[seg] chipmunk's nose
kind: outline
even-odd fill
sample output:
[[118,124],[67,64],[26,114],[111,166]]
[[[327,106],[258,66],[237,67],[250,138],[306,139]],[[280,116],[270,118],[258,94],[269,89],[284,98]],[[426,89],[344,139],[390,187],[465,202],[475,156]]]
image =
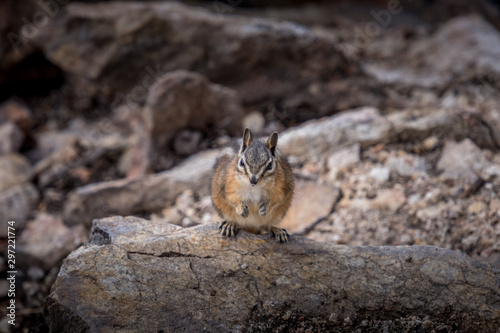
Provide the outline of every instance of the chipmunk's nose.
[[250,177],[250,182],[253,186],[257,184],[258,180],[258,177],[254,175]]

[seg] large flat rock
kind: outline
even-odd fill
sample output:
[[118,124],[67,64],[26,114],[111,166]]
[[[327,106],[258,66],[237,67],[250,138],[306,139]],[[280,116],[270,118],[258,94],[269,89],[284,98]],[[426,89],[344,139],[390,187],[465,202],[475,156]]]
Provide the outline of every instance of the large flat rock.
[[168,224],[155,223],[135,217],[112,217],[93,221],[91,243],[74,251],[65,261],[43,310],[51,332],[132,332],[217,331],[221,332],[256,331],[294,331],[305,327],[320,331],[340,332],[361,329],[368,331],[384,327],[389,331],[442,329],[452,331],[495,332],[500,324],[500,272],[488,265],[474,260],[461,253],[430,246],[398,247],[351,247],[317,242],[301,237],[293,237],[290,243],[280,244],[270,240],[267,236],[240,232],[235,240],[220,236],[215,225],[205,225],[184,229]]

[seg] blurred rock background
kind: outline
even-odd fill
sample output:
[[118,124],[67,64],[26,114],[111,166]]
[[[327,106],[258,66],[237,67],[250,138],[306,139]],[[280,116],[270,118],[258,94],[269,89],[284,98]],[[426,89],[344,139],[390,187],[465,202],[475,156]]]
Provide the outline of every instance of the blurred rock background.
[[137,2],[42,0],[8,0],[0,2],[0,232],[2,248],[0,290],[0,331],[9,331],[4,305],[8,300],[6,274],[7,221],[16,221],[17,332],[46,332],[41,308],[63,260],[72,250],[87,242],[92,218],[131,214],[187,227],[219,221],[209,199],[208,180],[217,151],[249,126],[258,136],[280,131],[279,147],[289,156],[298,185],[294,205],[281,225],[291,232],[317,240],[350,245],[401,245],[428,244],[461,251],[500,267],[500,2],[491,0],[467,1],[273,1],[235,1]]

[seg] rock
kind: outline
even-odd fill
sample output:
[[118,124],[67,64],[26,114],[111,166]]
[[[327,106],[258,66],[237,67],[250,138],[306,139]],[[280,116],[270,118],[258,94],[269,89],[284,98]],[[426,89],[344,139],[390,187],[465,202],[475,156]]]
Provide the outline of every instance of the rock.
[[289,233],[296,234],[304,234],[311,226],[329,215],[342,194],[339,189],[328,185],[318,184],[308,181],[300,180],[296,182],[294,199],[290,208],[285,217],[280,224],[280,227],[285,228]]
[[89,243],[97,245],[114,244],[134,242],[138,240],[145,242],[154,242],[158,237],[158,235],[167,235],[184,229],[182,227],[166,222],[159,221],[155,223],[151,221],[132,216],[128,216],[126,217],[111,217],[100,219],[96,219],[92,221],[92,226]]
[[143,109],[137,105],[131,106],[123,105],[116,108],[115,113],[118,119],[126,126],[131,128],[132,135],[130,135],[128,144],[118,163],[118,170],[128,178],[143,176],[149,171],[152,166],[152,140],[149,127],[143,113]]
[[[57,182],[64,181],[68,182],[82,166],[95,164],[98,160],[110,155],[117,154],[125,150],[128,141],[120,133],[107,135],[104,133],[100,133],[99,138],[79,137],[71,137],[62,148],[47,156],[38,162],[33,169],[38,179],[38,184],[40,188],[46,188],[52,186]],[[65,137],[62,135],[59,140]]]
[[81,225],[69,228],[63,224],[61,218],[44,213],[38,213],[34,220],[30,221],[18,239],[17,253],[20,264],[27,266],[25,267],[33,266],[42,268],[44,270],[48,270],[52,267],[57,264],[70,253],[86,241],[86,233],[85,228]]
[[416,140],[424,140],[436,132],[451,138],[463,136],[465,131],[461,118],[461,114],[455,110],[446,108],[423,108],[421,109],[408,109],[392,113],[387,116],[388,120],[392,126],[391,136],[393,141],[412,142]]
[[4,191],[17,185],[22,184],[26,182],[31,179],[33,171],[31,166],[28,160],[24,156],[17,154],[8,154],[6,155],[0,156],[0,192]]
[[279,140],[279,147],[285,154],[297,156],[311,160],[318,160],[344,147],[359,143],[362,147],[374,144],[388,141],[391,127],[389,121],[379,113],[378,109],[371,107],[365,107],[357,109],[346,111],[331,117],[309,121],[299,126],[290,129],[282,133]]
[[[67,72],[103,83],[117,91],[125,101],[142,102],[150,85],[157,81],[162,74],[177,69],[186,69],[201,73],[213,81],[231,87],[238,91],[246,104],[287,96],[292,96],[303,89],[308,82],[320,78],[338,77],[337,69],[346,62],[332,36],[294,23],[227,15],[222,21],[218,14],[172,2],[120,3],[111,2],[95,4],[70,3],[41,29],[33,41],[42,49],[49,60]],[[124,62],[128,69],[125,76],[123,69]]]
[[196,190],[208,188],[213,165],[218,153],[215,149],[195,154],[173,169],[156,174],[129,179],[116,180],[92,184],[78,188],[71,192],[64,206],[63,221],[70,226],[82,223],[89,225],[93,218],[103,217],[116,214],[128,214],[150,212],[160,210],[165,207],[167,203],[172,201],[186,189]]
[[498,108],[498,104],[495,100],[495,107],[488,108],[486,112],[483,117],[483,124],[486,124],[489,134],[491,134],[492,138],[496,144],[496,148],[500,148],[500,111]]
[[388,181],[390,177],[390,171],[388,168],[384,167],[374,167],[370,169],[369,176],[373,179],[378,183],[384,183]]
[[22,130],[24,134],[28,134],[31,130],[34,125],[31,112],[29,108],[23,101],[13,98],[8,100],[0,105],[0,123],[7,121],[12,121]]
[[261,112],[257,111],[253,111],[247,115],[243,118],[243,126],[244,128],[248,128],[256,135],[260,135],[262,132],[264,128],[265,124],[265,119]]
[[0,155],[5,154],[14,153],[18,152],[22,144],[24,139],[24,135],[20,129],[15,123],[9,121],[0,125]]
[[443,213],[447,206],[446,204],[440,203],[441,204],[429,206],[418,209],[416,216],[421,222],[426,222],[434,220],[435,221],[436,219],[444,217]]
[[47,158],[51,155],[66,148],[68,146],[74,144],[72,143],[78,139],[76,133],[68,131],[44,131],[35,134],[34,136],[37,143],[36,148],[26,153],[30,160],[35,161],[35,164],[41,160]]
[[171,332],[188,327],[192,331],[216,331],[223,332],[297,330],[305,326],[314,331],[344,332],[368,328],[376,312],[380,325],[397,332],[397,319],[426,318],[425,329],[493,332],[500,324],[498,280],[500,273],[490,265],[476,261],[461,253],[430,246],[390,247],[351,247],[318,242],[295,236],[289,244],[279,244],[268,239],[266,235],[255,235],[241,231],[235,240],[222,237],[214,224],[183,229],[167,224],[162,226],[134,217],[114,217],[94,221],[91,243],[74,251],[66,258],[50,295],[44,305],[44,316],[51,331],[91,332],[121,330],[156,332],[160,330]]
[[496,29],[482,18],[476,15],[453,18],[444,24],[430,37],[411,44],[407,51],[399,55],[396,62],[394,57],[389,57],[381,63],[373,63],[366,65],[365,70],[376,78],[380,83],[397,83],[401,85],[441,88],[446,87],[457,76],[489,77],[500,78],[500,66],[497,60],[500,58],[500,34]]
[[407,154],[399,151],[397,155],[393,154],[389,155],[389,156],[385,162],[385,166],[391,171],[395,172],[402,176],[411,176],[415,174],[425,174],[428,167],[425,159],[417,155]]
[[358,199],[346,200],[341,203],[341,207],[347,207],[351,209],[370,210],[388,210],[391,212],[395,212],[402,206],[406,203],[406,198],[404,192],[400,189],[397,188],[393,189],[383,189],[377,192],[375,198],[371,199]]
[[39,199],[39,195],[38,191],[34,185],[30,183],[26,183],[9,188],[8,190],[0,192],[0,237],[7,237],[7,221],[15,221],[15,226],[16,230],[22,230],[24,227],[31,213],[37,206]]
[[340,171],[341,171],[345,168],[357,163],[360,161],[360,144],[354,144],[353,146],[341,149],[331,155],[327,159],[328,179],[332,181],[336,179]]
[[496,216],[500,217],[500,199],[492,199],[494,200],[490,201],[489,208],[490,214],[494,216],[496,215]]
[[174,151],[178,154],[182,156],[188,156],[193,154],[200,150],[200,143],[202,140],[203,136],[202,132],[185,129],[178,132],[175,136],[173,141],[173,145]]
[[437,169],[442,172],[441,176],[448,179],[462,180],[468,183],[472,183],[476,181],[481,170],[489,163],[480,148],[475,145],[470,139],[465,139],[458,143],[451,140],[446,141],[440,158],[437,164]]
[[467,208],[467,212],[470,214],[479,215],[483,217],[483,218],[486,217],[488,211],[488,207],[485,203],[480,201],[476,201],[469,206]]
[[210,128],[216,125],[234,135],[242,135],[241,120],[243,116],[243,110],[237,93],[231,89],[209,83],[206,77],[197,73],[180,70],[164,74],[151,88],[146,102],[145,111],[151,131],[153,142],[159,147],[165,147],[179,130],[186,128],[208,132]]

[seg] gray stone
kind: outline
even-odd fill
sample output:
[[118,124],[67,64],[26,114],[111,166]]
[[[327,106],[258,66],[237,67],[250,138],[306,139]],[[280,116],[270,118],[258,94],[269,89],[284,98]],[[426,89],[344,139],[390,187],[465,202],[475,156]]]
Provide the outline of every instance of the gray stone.
[[392,128],[391,135],[394,141],[414,142],[416,140],[423,140],[437,132],[448,137],[463,136],[465,130],[462,121],[460,113],[455,110],[447,108],[425,108],[421,109],[407,109],[392,113],[387,116],[388,120],[391,124]]
[[0,236],[4,238],[7,234],[7,221],[14,221],[16,230],[22,230],[26,224],[27,221],[30,217],[31,212],[35,209],[39,201],[39,193],[36,187],[30,183],[26,183],[12,187],[7,190],[0,192]]
[[312,160],[319,160],[343,147],[359,143],[362,147],[382,142],[387,142],[389,139],[391,126],[388,120],[380,114],[376,108],[370,107],[365,107],[357,109],[346,111],[331,117],[310,121],[286,131],[280,136],[279,143],[280,150],[289,155],[293,155]]
[[360,144],[354,144],[353,146],[341,149],[337,151],[331,155],[327,158],[328,179],[333,180],[337,179],[338,173],[344,169],[360,161]]
[[208,150],[192,156],[179,165],[170,170],[155,174],[136,178],[116,180],[92,184],[78,188],[71,192],[64,206],[63,219],[66,224],[71,225],[82,223],[90,226],[92,219],[118,214],[124,215],[147,211],[151,212],[159,210],[165,207],[167,203],[172,201],[186,189],[198,190],[208,188],[213,165],[218,152],[214,150]]
[[379,183],[383,183],[389,180],[390,176],[390,171],[388,168],[384,167],[374,167],[370,169],[369,176],[377,182]]
[[399,154],[392,154],[387,158],[385,162],[385,166],[391,171],[393,171],[402,176],[411,176],[417,174],[425,174],[428,167],[425,159],[419,156],[410,154],[399,152]]
[[240,231],[235,240],[222,237],[214,224],[184,229],[168,225],[160,226],[138,218],[113,217],[94,221],[92,237],[99,235],[91,244],[79,248],[67,257],[44,307],[44,315],[51,332],[103,332],[117,330],[157,332],[173,332],[178,330],[231,332],[238,331],[295,331],[307,325],[309,329],[334,332],[355,331],[373,320],[373,313],[377,314],[383,325],[397,331],[396,320],[408,320],[412,317],[426,318],[426,329],[447,328],[460,331],[494,332],[500,324],[500,294],[498,287],[500,272],[487,264],[476,261],[461,253],[431,246],[391,247],[351,247],[317,242],[301,237],[292,237],[291,243],[279,244],[263,236]]
[[239,97],[234,90],[210,83],[207,78],[200,74],[183,70],[179,70],[164,74],[151,88],[145,105],[145,115],[150,127],[153,141],[156,146],[163,147],[169,143],[178,131],[187,128],[207,132],[215,125],[236,136],[241,134],[241,123],[244,112]]
[[471,183],[478,179],[481,170],[489,164],[489,163],[480,148],[475,145],[470,139],[465,139],[458,143],[454,141],[450,140],[445,143],[441,156],[437,164],[437,169],[442,171],[441,177],[451,179],[462,180],[466,182]]

